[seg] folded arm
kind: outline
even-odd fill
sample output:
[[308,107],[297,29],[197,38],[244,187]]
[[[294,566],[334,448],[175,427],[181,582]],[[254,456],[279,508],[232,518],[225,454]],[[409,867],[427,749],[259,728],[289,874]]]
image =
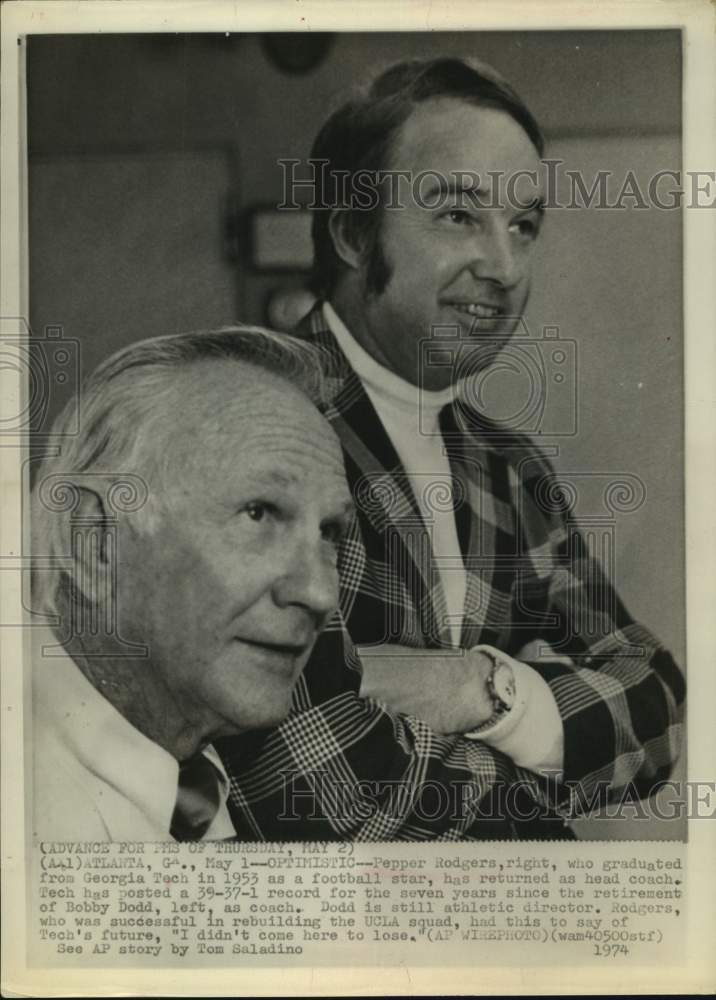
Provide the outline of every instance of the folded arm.
[[229,804],[239,837],[270,840],[337,839],[460,839],[478,826],[480,836],[505,839],[516,836],[502,793],[530,775],[504,754],[482,742],[437,733],[418,717],[390,713],[378,701],[360,697],[361,666],[351,646],[344,647],[344,635],[335,627],[325,633],[296,689],[293,714],[272,732],[218,742],[217,748],[232,779]]
[[[421,718],[439,733],[465,734],[486,725],[493,714],[494,706],[486,684],[494,662],[486,651],[492,647],[479,646],[469,650],[456,649],[436,650],[386,644],[358,649],[363,668],[362,695],[384,702],[391,711]],[[482,742],[500,751],[521,767],[541,773],[546,771],[558,778],[563,768],[563,728],[560,713],[550,687],[537,671],[530,666],[504,654],[499,654],[512,666],[516,689],[515,705],[503,719],[485,728],[480,728],[479,737]]]

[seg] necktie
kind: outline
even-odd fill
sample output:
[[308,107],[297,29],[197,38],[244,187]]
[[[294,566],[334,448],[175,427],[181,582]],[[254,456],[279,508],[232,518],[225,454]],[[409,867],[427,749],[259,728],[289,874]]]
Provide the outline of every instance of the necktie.
[[200,753],[180,764],[177,798],[170,828],[171,835],[178,841],[198,841],[205,835],[216,815],[221,803],[221,777],[218,770],[208,758]]

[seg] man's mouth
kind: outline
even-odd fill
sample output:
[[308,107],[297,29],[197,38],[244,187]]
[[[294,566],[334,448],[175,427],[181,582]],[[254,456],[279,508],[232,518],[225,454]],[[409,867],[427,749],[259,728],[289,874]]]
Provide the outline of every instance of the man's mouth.
[[264,652],[286,658],[297,659],[303,656],[310,649],[311,642],[299,643],[278,643],[246,638],[241,636],[236,636],[236,641]]
[[500,317],[503,313],[502,309],[498,306],[488,304],[480,302],[453,302],[449,304],[458,311],[473,317],[483,319],[494,319]]

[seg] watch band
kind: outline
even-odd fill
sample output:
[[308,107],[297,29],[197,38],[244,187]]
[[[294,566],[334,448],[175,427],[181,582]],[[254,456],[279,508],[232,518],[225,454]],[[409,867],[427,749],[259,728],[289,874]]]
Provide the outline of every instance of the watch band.
[[486,681],[488,692],[491,698],[493,706],[493,711],[489,719],[462,735],[469,739],[479,739],[481,734],[495,725],[507,715],[513,708],[516,698],[516,686],[514,672],[510,662],[501,656],[499,652],[491,647],[482,646],[474,648],[491,658],[492,665]]

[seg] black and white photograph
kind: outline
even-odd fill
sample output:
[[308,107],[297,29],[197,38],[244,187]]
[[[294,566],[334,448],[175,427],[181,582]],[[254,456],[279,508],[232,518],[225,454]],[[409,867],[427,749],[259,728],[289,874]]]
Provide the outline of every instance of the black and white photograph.
[[685,157],[686,34],[679,24],[501,26],[472,12],[472,27],[290,25],[259,31],[233,13],[224,29],[34,27],[20,38],[19,260],[5,271],[21,307],[2,314],[2,368],[20,383],[2,420],[4,454],[18,457],[20,544],[3,633],[22,634],[22,774],[29,917],[45,965],[175,968],[189,947],[195,966],[230,968],[260,954],[287,969],[320,940],[327,965],[382,962],[367,946],[394,948],[398,963],[471,965],[529,942],[522,961],[540,966],[550,943],[550,962],[654,965],[682,961],[686,852],[714,809],[709,773],[694,773],[686,722],[702,716],[698,644],[687,637],[688,482],[687,343],[693,312],[687,284],[686,219],[716,204],[713,163]]

